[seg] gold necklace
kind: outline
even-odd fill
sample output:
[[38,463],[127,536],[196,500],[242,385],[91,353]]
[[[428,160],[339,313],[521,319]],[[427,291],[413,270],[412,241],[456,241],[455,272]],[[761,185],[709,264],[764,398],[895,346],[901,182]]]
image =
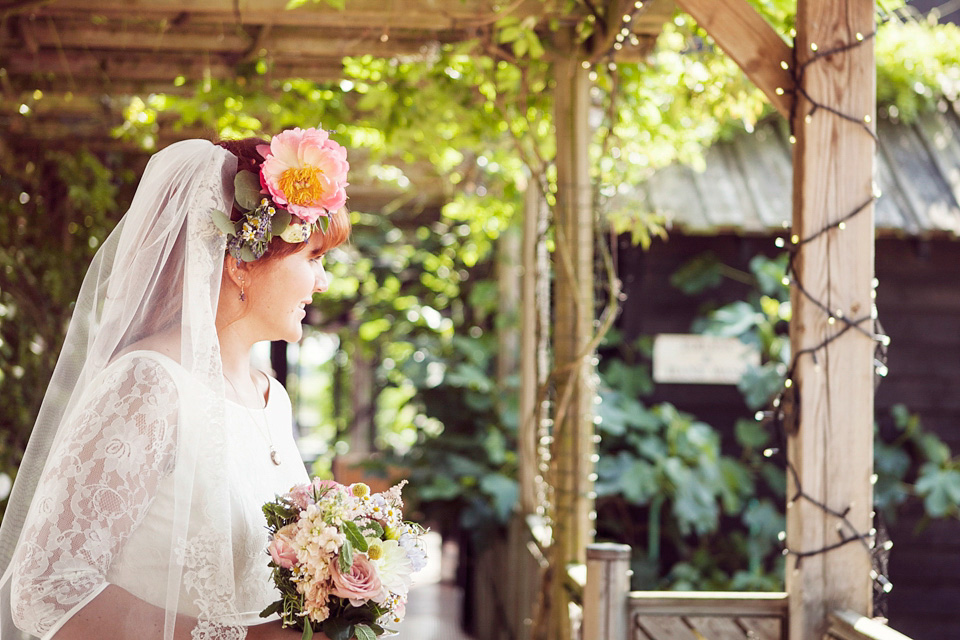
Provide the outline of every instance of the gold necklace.
[[237,404],[244,408],[251,418],[261,435],[268,444],[270,460],[274,465],[279,466],[281,463],[269,432],[269,426],[264,417],[263,431],[260,431],[261,425],[260,421],[255,418],[253,410],[242,402],[243,398],[232,381],[224,374],[223,376],[233,390],[237,398]]

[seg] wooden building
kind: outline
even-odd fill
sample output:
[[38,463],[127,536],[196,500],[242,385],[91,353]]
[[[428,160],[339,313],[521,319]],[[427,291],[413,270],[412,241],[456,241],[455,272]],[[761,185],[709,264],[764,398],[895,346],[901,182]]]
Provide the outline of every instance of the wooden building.
[[[885,120],[879,122],[878,165],[879,184],[883,194],[876,206],[876,276],[879,281],[877,301],[880,322],[891,339],[887,375],[876,389],[875,408],[878,421],[889,420],[889,407],[900,402],[919,415],[925,429],[936,433],[957,455],[960,451],[960,280],[960,118],[954,105],[948,111],[925,114],[912,126]],[[705,172],[678,165],[661,172],[634,194],[640,206],[663,214],[671,221],[669,239],[655,241],[647,252],[633,246],[623,237],[617,250],[627,299],[617,326],[628,336],[687,332],[705,298],[686,295],[669,284],[670,275],[688,260],[709,251],[726,264],[747,272],[750,259],[756,255],[774,256],[784,250],[774,245],[790,215],[790,150],[786,132],[770,122],[750,134],[716,145],[708,154]],[[890,575],[894,588],[887,601],[891,627],[914,638],[960,637],[960,613],[954,604],[960,599],[960,522],[953,518],[934,522],[920,529],[922,510],[914,499],[903,518],[889,526],[891,539]],[[668,401],[730,434],[736,418],[752,415],[734,386],[659,384],[651,401]],[[747,287],[731,280],[708,296],[728,303],[744,297]]]

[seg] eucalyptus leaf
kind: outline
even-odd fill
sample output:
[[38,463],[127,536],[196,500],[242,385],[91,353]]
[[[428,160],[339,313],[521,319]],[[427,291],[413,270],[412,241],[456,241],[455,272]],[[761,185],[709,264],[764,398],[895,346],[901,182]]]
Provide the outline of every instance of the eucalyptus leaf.
[[261,196],[261,189],[259,177],[251,171],[238,171],[234,181],[235,191],[235,198],[240,207],[247,210],[255,209],[260,204]]
[[252,250],[247,246],[242,246],[240,249],[240,258],[245,262],[252,262],[256,260],[256,257]]
[[271,220],[271,230],[274,235],[280,235],[286,230],[290,223],[292,218],[291,214],[286,211],[278,210],[273,216]]
[[231,221],[228,215],[221,211],[215,209],[211,212],[212,220],[220,231],[229,236],[235,235],[236,232],[235,223]]

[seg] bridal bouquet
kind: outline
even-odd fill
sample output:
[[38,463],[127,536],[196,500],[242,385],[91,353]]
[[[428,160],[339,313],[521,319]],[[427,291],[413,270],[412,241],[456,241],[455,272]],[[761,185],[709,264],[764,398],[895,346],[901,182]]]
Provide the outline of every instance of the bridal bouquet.
[[403,521],[401,491],[405,481],[381,493],[371,493],[368,486],[361,483],[345,486],[332,481],[316,479],[309,484],[299,485],[262,506],[271,536],[268,548],[273,580],[282,597],[260,613],[263,618],[278,612],[284,626],[303,630],[303,640],[310,639],[317,628],[334,640],[374,640],[377,636],[396,634],[395,626],[403,619],[412,574],[426,564],[422,527]]

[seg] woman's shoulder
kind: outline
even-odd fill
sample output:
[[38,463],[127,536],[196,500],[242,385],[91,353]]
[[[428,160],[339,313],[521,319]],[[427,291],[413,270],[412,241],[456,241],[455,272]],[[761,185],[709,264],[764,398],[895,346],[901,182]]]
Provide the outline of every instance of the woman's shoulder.
[[106,375],[127,375],[131,373],[145,375],[152,377],[158,381],[176,383],[186,374],[186,370],[181,364],[179,360],[180,355],[173,340],[158,335],[146,338],[130,345],[117,354],[108,364],[104,370]]

